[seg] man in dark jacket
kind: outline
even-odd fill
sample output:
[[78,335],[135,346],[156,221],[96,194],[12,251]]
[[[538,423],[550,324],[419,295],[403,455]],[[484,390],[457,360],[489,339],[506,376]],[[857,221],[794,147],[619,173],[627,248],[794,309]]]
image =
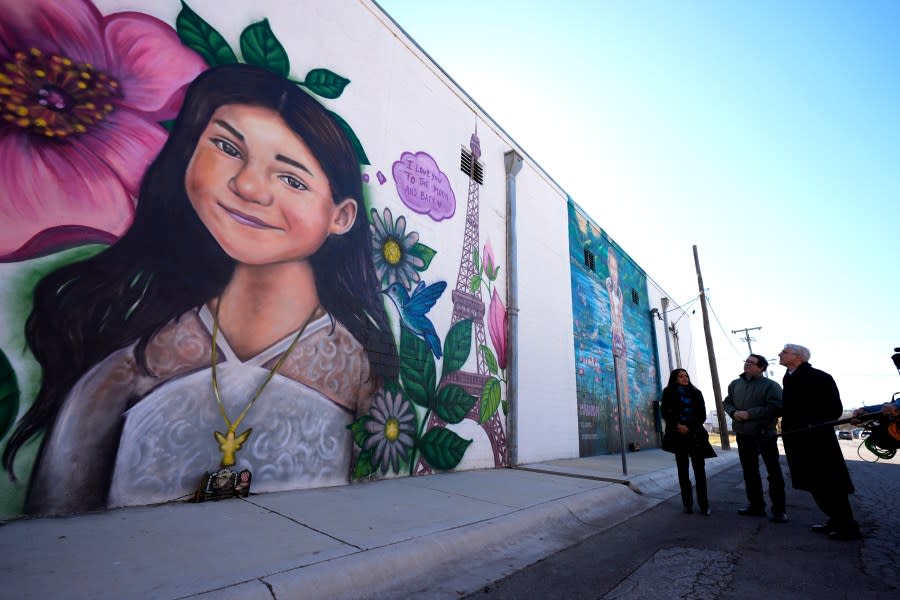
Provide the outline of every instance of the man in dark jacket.
[[728,385],[728,394],[724,401],[724,409],[732,419],[732,428],[736,435],[739,453],[749,505],[738,510],[738,514],[745,516],[765,516],[765,504],[758,460],[761,454],[767,471],[769,495],[772,505],[772,522],[783,523],[787,521],[785,506],[785,484],[779,461],[779,454],[776,438],[776,422],[782,411],[782,388],[773,380],[762,376],[769,363],[763,356],[751,353],[745,361],[742,375]]
[[813,531],[827,534],[831,539],[840,540],[862,539],[858,525],[854,519],[848,496],[855,491],[838,442],[832,427],[813,427],[822,423],[839,419],[843,410],[838,389],[832,377],[823,371],[814,368],[809,364],[810,352],[806,347],[787,343],[779,354],[780,364],[788,368],[783,380],[783,406],[782,429],[785,433],[783,440],[794,489],[810,491],[817,505],[828,517],[827,523],[812,526]]

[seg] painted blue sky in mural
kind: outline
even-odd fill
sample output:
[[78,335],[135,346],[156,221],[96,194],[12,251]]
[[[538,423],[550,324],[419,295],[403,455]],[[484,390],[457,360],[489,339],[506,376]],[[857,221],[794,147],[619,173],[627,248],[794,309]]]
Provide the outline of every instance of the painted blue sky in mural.
[[[546,3],[517,1],[426,3],[410,0],[378,0],[382,7],[678,302],[688,302],[699,294],[691,247],[696,243],[711,305],[714,342],[723,386],[738,373],[748,347],[731,330],[759,326],[752,349],[773,358],[785,341],[810,346],[813,364],[834,374],[847,407],[887,401],[900,385],[888,355],[900,342],[900,278],[895,277],[896,227],[900,220],[900,180],[895,175],[900,159],[900,36],[895,35],[900,8],[897,2],[669,2],[654,0],[638,3],[577,1]],[[712,397],[700,310],[691,319],[699,387]],[[460,31],[472,43],[460,44]]]

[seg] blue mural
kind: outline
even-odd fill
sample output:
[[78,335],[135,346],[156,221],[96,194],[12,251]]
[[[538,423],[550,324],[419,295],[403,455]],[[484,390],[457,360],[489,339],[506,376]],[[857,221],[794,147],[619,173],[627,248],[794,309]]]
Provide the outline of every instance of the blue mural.
[[660,384],[645,273],[598,227],[570,199],[568,224],[573,306],[579,443],[579,456],[590,456],[620,451],[619,423],[616,392],[618,387],[621,397],[625,443],[645,447],[657,445],[652,403],[658,396]]

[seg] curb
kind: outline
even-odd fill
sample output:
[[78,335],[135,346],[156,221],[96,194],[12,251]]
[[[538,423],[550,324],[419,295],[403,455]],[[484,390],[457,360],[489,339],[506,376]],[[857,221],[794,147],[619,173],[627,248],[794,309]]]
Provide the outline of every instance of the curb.
[[[269,598],[310,597],[357,599],[428,592],[429,597],[458,598],[461,594],[474,592],[484,586],[645,511],[663,501],[638,494],[625,485],[609,484],[601,487],[445,532],[438,536],[416,538],[264,577],[256,589],[240,590],[257,594],[266,587],[271,590]],[[420,578],[423,572],[431,574],[426,583]]]
[[[263,577],[251,588],[249,582],[233,588],[234,594],[216,595],[216,598],[332,598],[349,600],[427,594],[429,598],[458,598],[462,595],[473,593],[491,583],[642,513],[678,494],[677,468],[673,467],[634,477],[626,482],[605,484],[600,487],[443,532],[438,536],[419,537]],[[707,477],[737,464],[737,453],[727,452],[707,461]],[[422,581],[422,572],[429,573],[428,581]]]

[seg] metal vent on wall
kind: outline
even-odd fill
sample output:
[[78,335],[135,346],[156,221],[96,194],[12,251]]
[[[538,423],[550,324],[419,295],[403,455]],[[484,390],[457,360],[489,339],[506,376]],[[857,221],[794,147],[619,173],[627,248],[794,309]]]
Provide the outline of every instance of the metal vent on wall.
[[[461,158],[460,167],[461,171],[467,175],[470,175],[472,164],[472,155],[471,151],[461,147]],[[472,177],[479,185],[483,185],[484,176],[482,163],[476,160]]]
[[590,250],[586,249],[584,251],[584,265],[592,271],[595,271],[595,256]]
[[632,302],[635,304],[639,304],[640,302],[640,296],[637,290],[636,290],[632,288],[631,293]]

